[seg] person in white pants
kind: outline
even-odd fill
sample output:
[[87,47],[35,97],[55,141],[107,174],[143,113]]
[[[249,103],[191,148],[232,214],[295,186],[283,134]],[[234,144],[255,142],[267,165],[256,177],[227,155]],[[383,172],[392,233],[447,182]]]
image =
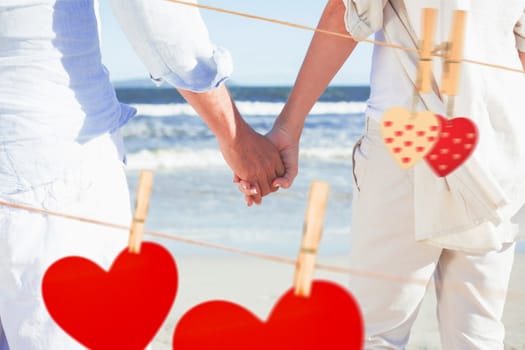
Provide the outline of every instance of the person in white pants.
[[[129,196],[124,169],[124,150],[119,130],[135,113],[134,109],[118,102],[107,72],[101,61],[97,19],[98,3],[94,0],[1,0],[0,5],[0,156],[0,199],[9,202],[124,225],[131,225]],[[127,36],[156,82],[168,82],[178,89],[215,134],[225,159],[236,175],[258,184],[253,193],[259,203],[262,196],[274,190],[270,182],[284,171],[279,153],[268,140],[251,129],[241,118],[223,83],[232,72],[231,58],[227,51],[212,44],[197,9],[173,4],[163,0],[112,0],[114,12]],[[127,236],[125,232],[0,205],[0,350],[67,350],[83,348],[52,321],[43,302],[41,292],[42,277],[51,263],[67,255],[83,256],[108,269],[118,252],[126,248]]]
[[447,249],[415,241],[414,236],[414,203],[411,174],[400,168],[383,145],[378,124],[369,119],[365,135],[359,143],[355,155],[356,184],[352,204],[352,249],[350,266],[367,274],[386,277],[367,277],[351,276],[350,291],[357,299],[365,319],[366,333],[366,349],[404,349],[408,341],[411,328],[428,286],[424,281],[429,282],[434,277],[437,300],[437,312],[443,349],[503,349],[504,329],[501,319],[514,255],[514,243],[504,243],[500,250],[479,254]]
[[[380,132],[381,119],[385,111],[393,107],[412,108],[418,60],[417,54],[376,45],[373,54],[370,97],[366,111],[366,131],[354,148],[354,181],[352,211],[351,267],[365,274],[351,277],[350,292],[356,296],[365,318],[365,349],[405,349],[411,328],[428,284],[434,276],[436,286],[438,313],[443,349],[503,349],[504,328],[501,320],[518,231],[511,219],[525,203],[525,124],[523,120],[525,81],[522,74],[471,64],[463,63],[458,95],[455,100],[454,116],[468,116],[479,127],[479,144],[468,162],[445,178],[436,177],[423,161],[410,170],[401,170],[385,147]],[[464,57],[520,70],[525,66],[525,0],[511,0],[503,4],[488,0],[465,1],[457,0],[329,0],[318,25],[319,29],[353,36],[349,38],[319,32],[315,33],[289,98],[268,136],[281,151],[287,174],[273,183],[288,188],[297,174],[299,142],[306,118],[311,108],[357,45],[355,38],[366,38],[375,33],[376,40],[396,45],[414,48],[419,39],[413,32],[419,32],[423,7],[437,8],[439,12],[435,44],[448,40],[453,9],[467,10]],[[437,89],[429,94],[418,96],[416,109],[444,114],[446,101]],[[438,83],[442,71],[436,66],[434,77]],[[483,197],[483,193],[497,193],[492,197]],[[477,175],[468,169],[481,169]],[[489,198],[503,198],[492,203]]]

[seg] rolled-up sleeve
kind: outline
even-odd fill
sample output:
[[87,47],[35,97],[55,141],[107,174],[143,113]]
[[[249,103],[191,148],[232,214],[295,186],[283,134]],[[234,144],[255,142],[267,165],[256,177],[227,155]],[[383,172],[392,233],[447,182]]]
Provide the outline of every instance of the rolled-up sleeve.
[[514,32],[516,40],[516,48],[520,51],[525,52],[525,9],[520,18],[516,24],[514,28]]
[[210,90],[218,86],[231,75],[233,68],[231,56],[228,51],[223,48],[215,46],[210,40],[208,31],[197,8],[185,5],[171,3],[165,0],[110,0],[114,14],[128,39],[136,52],[149,71],[151,76],[157,83],[166,82],[178,88],[199,92]]
[[365,39],[382,28],[383,24],[383,10],[388,0],[342,0],[346,7],[345,20],[346,28],[350,35],[356,39]]

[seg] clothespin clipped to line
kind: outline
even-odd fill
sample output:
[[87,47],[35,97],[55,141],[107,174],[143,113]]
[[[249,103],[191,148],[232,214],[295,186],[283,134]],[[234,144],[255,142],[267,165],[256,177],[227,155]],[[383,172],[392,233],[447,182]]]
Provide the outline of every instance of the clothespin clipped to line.
[[[432,168],[437,167],[450,171],[459,165],[466,154],[463,150],[457,150],[457,146],[449,147],[446,143],[440,142],[442,136],[451,135],[450,131],[442,132],[444,127],[449,128],[453,125],[432,111],[426,110],[417,111],[417,105],[421,94],[431,93],[433,89],[438,94],[437,87],[433,88],[434,82],[432,71],[433,56],[439,52],[444,58],[444,69],[442,81],[441,92],[448,95],[447,108],[449,117],[453,117],[454,105],[454,97],[457,93],[460,73],[460,67],[466,18],[466,11],[454,11],[453,21],[449,41],[435,47],[433,43],[436,24],[437,10],[432,8],[425,8],[422,12],[422,23],[421,38],[418,51],[419,59],[417,74],[413,93],[412,106],[411,110],[401,107],[393,107],[385,111],[381,123],[381,133],[385,145],[398,165],[404,170],[408,170],[422,160],[426,160]],[[436,149],[443,150],[443,154],[434,154],[426,157]],[[449,160],[443,155],[448,153],[455,158]],[[441,171],[438,171],[439,176],[443,176]],[[457,151],[452,155],[451,150]]]
[[416,82],[416,90],[421,93],[430,93],[432,86],[432,56],[434,48],[433,46],[436,23],[437,9],[433,8],[424,8],[422,11],[422,30],[421,39],[418,51],[419,53],[419,57],[418,70]]
[[416,90],[421,93],[430,93],[432,85],[432,56],[439,53],[443,53],[444,57],[443,72],[440,90],[443,94],[450,96],[457,95],[458,90],[465,30],[467,12],[463,10],[455,10],[453,14],[453,19],[448,41],[435,47],[433,45],[436,23],[437,9],[431,8],[425,8],[422,12],[422,31],[419,52],[418,74],[416,82]]
[[413,92],[411,110],[398,106],[386,110],[381,121],[381,133],[385,146],[401,169],[408,170],[422,160],[429,151],[433,148],[437,141],[439,133],[439,121],[433,112],[427,110],[417,111],[417,104],[422,93],[431,93],[433,84],[432,61],[434,36],[436,25],[437,9],[425,8],[422,12],[422,24],[421,39],[418,50],[419,60],[416,80]]
[[461,69],[461,62],[464,43],[464,39],[467,11],[459,10],[454,11],[452,27],[450,33],[449,39],[445,53],[445,58],[441,89],[442,93],[449,96],[449,101],[447,113],[449,117],[453,117],[454,102],[453,97],[457,95],[459,84],[459,80]]
[[422,11],[422,39],[419,46],[419,60],[416,84],[416,90],[414,93],[414,107],[417,96],[417,93],[427,93],[431,92],[432,84],[432,56],[437,55],[443,56],[443,70],[440,91],[443,95],[447,95],[448,99],[447,114],[450,119],[454,116],[454,97],[458,92],[465,33],[467,12],[463,10],[455,10],[453,13],[452,23],[449,36],[449,40],[434,47],[433,46],[434,35],[436,23],[437,10],[432,8],[424,8]]
[[294,281],[295,295],[303,297],[309,297],[314,273],[318,249],[322,234],[323,226],[327,203],[329,190],[329,183],[318,181],[314,181],[311,185],[308,203],[304,222],[302,243],[299,252],[296,267]]
[[152,191],[153,177],[153,171],[141,171],[136,195],[135,210],[131,226],[128,245],[130,254],[131,253],[139,254],[143,237],[145,222],[149,206],[151,191]]

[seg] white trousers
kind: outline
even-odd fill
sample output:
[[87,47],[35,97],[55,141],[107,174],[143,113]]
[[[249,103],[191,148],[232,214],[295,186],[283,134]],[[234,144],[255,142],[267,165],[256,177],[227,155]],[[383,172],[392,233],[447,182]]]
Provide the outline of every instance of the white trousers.
[[[83,256],[108,269],[116,255],[127,245],[127,232],[57,217],[44,215],[0,206],[0,350],[67,350],[84,348],[65,333],[50,317],[43,303],[41,292],[42,277],[49,265],[62,257],[72,255]],[[49,183],[44,183],[33,188],[6,194],[5,188],[0,198],[4,200],[74,215],[126,225],[130,225],[131,215],[128,189],[122,161],[120,136],[106,134],[81,146],[62,144],[63,152],[73,154],[70,166],[60,170],[64,175]],[[33,152],[19,152],[32,147],[16,147],[11,154],[0,154],[11,163],[10,168],[19,177],[15,182],[22,187],[43,174],[30,171],[37,168],[44,169],[50,164],[40,164],[47,149],[33,148]],[[6,162],[0,162],[3,167],[0,174],[7,174]]]
[[448,250],[416,242],[414,230],[412,179],[411,172],[402,170],[395,162],[382,142],[377,122],[368,121],[366,133],[358,142],[354,151],[354,191],[352,217],[352,240],[351,267],[365,272],[365,274],[351,277],[350,291],[357,298],[364,316],[366,332],[365,349],[404,349],[408,341],[411,329],[429,282],[434,278],[437,300],[437,313],[443,350],[494,350],[503,349],[504,329],[501,321],[514,255],[514,243],[507,244],[501,251],[478,255],[469,254],[459,251]]

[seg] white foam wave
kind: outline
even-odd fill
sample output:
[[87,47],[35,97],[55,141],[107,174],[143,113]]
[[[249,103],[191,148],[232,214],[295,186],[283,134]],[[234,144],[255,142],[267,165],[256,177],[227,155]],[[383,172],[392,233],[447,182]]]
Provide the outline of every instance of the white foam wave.
[[192,168],[201,168],[225,166],[225,163],[219,150],[211,149],[203,149],[199,150],[187,149],[164,149],[152,151],[145,150],[127,155],[127,168],[132,170],[145,169],[152,169],[156,170],[161,169]]
[[[203,168],[226,167],[226,164],[219,150],[210,148],[202,149],[181,148],[180,149],[143,150],[136,153],[127,154],[127,161],[128,169],[135,170],[148,168],[156,170],[161,169]],[[332,163],[351,160],[351,149],[342,147],[338,148],[310,147],[301,149],[300,154],[301,159],[305,159]]]
[[[189,104],[181,103],[175,103],[173,104],[132,104],[133,107],[137,108],[139,115],[154,117],[169,117],[183,115],[198,115]],[[319,102],[314,105],[310,115],[341,114],[357,114],[364,113],[366,106],[366,102]],[[284,106],[284,102],[262,102],[240,101],[236,103],[241,114],[246,116],[255,115],[270,115],[275,116],[279,114]]]
[[350,160],[351,159],[352,151],[351,147],[344,148],[342,147],[331,148],[317,147],[312,148],[306,148],[300,150],[300,157],[306,159],[320,160],[325,161],[334,162]]

